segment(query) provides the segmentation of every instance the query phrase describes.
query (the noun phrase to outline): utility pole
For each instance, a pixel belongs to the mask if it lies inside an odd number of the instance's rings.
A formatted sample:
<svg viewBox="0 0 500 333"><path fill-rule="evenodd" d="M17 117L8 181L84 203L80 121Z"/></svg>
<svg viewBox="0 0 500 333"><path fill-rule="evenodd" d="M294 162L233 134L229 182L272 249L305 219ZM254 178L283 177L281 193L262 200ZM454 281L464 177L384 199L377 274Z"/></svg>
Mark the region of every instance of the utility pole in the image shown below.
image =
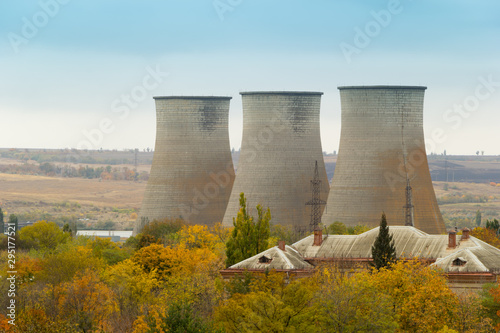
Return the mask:
<svg viewBox="0 0 500 333"><path fill-rule="evenodd" d="M407 179L406 194L406 203L404 207L405 213L405 226L414 226L413 221L413 209L414 207L412 203L412 186L411 188L409 179Z"/></svg>
<svg viewBox="0 0 500 333"><path fill-rule="evenodd" d="M310 231L317 230L321 222L321 206L326 204L326 202L320 198L321 188L321 181L319 176L317 160L315 162L314 178L311 180L312 194L312 200L308 201L305 205L311 206L311 210Z"/></svg>

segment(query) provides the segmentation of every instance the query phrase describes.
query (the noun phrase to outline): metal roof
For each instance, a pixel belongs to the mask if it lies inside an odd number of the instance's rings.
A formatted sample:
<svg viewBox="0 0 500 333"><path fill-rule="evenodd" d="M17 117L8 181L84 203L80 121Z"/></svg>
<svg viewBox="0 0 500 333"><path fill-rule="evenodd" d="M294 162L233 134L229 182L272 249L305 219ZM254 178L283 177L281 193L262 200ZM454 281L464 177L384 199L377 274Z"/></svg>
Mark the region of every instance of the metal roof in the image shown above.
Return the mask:
<svg viewBox="0 0 500 333"><path fill-rule="evenodd" d="M390 231L395 242L397 258L415 258L434 260L433 265L442 269L446 272L500 272L500 250L474 237L463 240L457 235L456 248L448 248L448 235L430 235L416 228L407 226L390 226ZM379 232L379 227L358 235L323 235L323 240L320 246L313 246L314 235L310 235L289 246L285 247L286 251L282 251L276 246L232 266L228 269L246 269L251 270L279 269L296 270L310 269L314 267L306 260L321 259L340 259L345 258L362 259L371 258L371 248ZM262 263L258 260L263 256L272 259L269 263ZM454 265L453 261L459 258L467 263L461 265Z"/></svg>
<svg viewBox="0 0 500 333"><path fill-rule="evenodd" d="M259 270L273 269L280 270L294 270L313 269L314 267L303 259L303 257L293 248L289 246L285 246L285 251L283 251L276 246L275 246L254 256L229 267L228 269ZM272 259L267 263L262 263L259 259L264 256L268 259Z"/></svg>

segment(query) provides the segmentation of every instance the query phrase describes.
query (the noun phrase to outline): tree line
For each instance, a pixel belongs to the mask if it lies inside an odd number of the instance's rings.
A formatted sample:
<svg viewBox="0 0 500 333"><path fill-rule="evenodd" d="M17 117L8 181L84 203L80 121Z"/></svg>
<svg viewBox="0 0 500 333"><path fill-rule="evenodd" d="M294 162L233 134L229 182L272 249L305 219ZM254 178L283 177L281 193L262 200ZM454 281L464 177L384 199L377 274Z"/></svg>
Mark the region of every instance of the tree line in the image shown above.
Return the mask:
<svg viewBox="0 0 500 333"><path fill-rule="evenodd" d="M20 230L16 237L28 249L16 251L16 326L9 325L6 315L8 297L0 297L0 332L204 332L493 332L500 329L500 284L487 285L481 294L474 293L457 295L450 290L442 273L417 261L396 261L391 256L391 239L380 240L386 262L372 270L345 272L334 264L319 266L312 276L299 279L272 271L261 274L243 274L229 281L223 281L219 271L231 263L228 258L251 256L272 246L283 236L295 237L284 228L272 228L271 212L265 208L252 209L242 195L241 208L232 229L216 224L211 227L187 224L178 218L150 222L139 235L119 244L100 238L76 237L68 229L64 231L52 222L41 221ZM3 250L0 256L0 275L5 276L7 269L7 254ZM8 283L3 277L0 281L0 294L7 295Z"/></svg>

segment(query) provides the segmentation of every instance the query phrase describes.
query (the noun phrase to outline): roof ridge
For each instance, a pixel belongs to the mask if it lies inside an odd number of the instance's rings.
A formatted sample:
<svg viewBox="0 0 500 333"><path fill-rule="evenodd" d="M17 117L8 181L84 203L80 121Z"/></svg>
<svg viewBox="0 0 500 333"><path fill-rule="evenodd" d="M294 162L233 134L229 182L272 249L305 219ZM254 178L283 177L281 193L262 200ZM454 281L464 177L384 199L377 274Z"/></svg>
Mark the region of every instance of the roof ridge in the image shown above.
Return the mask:
<svg viewBox="0 0 500 333"><path fill-rule="evenodd" d="M468 252L472 257L472 258L484 271L488 272L489 270L476 255L472 252L470 248L465 248L464 250Z"/></svg>
<svg viewBox="0 0 500 333"><path fill-rule="evenodd" d="M277 248L279 254L282 258L288 265L289 266L288 269L292 269L293 267L293 266L287 257L283 252L282 250L278 248L278 250ZM286 250L286 246L285 244L285 248Z"/></svg>

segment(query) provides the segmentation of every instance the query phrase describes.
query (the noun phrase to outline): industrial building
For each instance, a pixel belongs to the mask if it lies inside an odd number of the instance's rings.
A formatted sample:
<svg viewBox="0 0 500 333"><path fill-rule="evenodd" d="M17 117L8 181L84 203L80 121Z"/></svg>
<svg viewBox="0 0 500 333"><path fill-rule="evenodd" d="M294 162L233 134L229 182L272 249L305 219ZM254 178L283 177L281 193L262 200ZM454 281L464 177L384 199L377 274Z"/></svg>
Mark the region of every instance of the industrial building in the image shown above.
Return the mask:
<svg viewBox="0 0 500 333"><path fill-rule="evenodd" d="M384 211L391 225L402 225L413 226L427 233L434 234L441 234L445 232L445 226L436 199L429 171L425 147L423 127L423 107L425 87L417 86L339 86L341 101L341 134L338 157L322 222L327 225L337 221L349 226L363 224L372 227L378 226L381 215Z"/></svg>
<svg viewBox="0 0 500 333"><path fill-rule="evenodd" d="M155 97L157 121L155 151L149 179L144 196L143 203L134 230L134 235L140 232L146 223L167 218L180 218L194 224L211 225L222 220L234 181L234 170L231 156L228 129L228 117L230 97L170 96L166 97Z"/></svg>
<svg viewBox="0 0 500 333"><path fill-rule="evenodd" d="M249 207L254 207L258 204L270 208L273 224L293 226L296 230L305 231L310 229L311 206L305 205L312 197L311 181L314 177L316 161L318 166L318 196L325 201L330 191L323 159L320 135L320 108L321 92L285 92L242 92L243 120L243 135L236 177L223 222L223 226L232 226L239 209L239 193L245 193Z"/></svg>
<svg viewBox="0 0 500 333"><path fill-rule="evenodd" d="M476 238L469 235L469 230L465 228L461 236L452 231L447 235L430 235L414 227L406 226L391 226L390 231L395 243L397 259L416 258L425 263L440 268L447 276L450 287L455 291L475 289L480 290L483 284L497 281L500 274L500 250ZM372 261L371 254L371 248L379 232L379 227L358 235L324 235L320 229L290 246L281 241L278 245L221 271L222 276L227 279L244 272L264 272L270 270L287 273L294 276L301 277L312 275L318 265L329 263L335 263L344 271L367 269Z"/></svg>

